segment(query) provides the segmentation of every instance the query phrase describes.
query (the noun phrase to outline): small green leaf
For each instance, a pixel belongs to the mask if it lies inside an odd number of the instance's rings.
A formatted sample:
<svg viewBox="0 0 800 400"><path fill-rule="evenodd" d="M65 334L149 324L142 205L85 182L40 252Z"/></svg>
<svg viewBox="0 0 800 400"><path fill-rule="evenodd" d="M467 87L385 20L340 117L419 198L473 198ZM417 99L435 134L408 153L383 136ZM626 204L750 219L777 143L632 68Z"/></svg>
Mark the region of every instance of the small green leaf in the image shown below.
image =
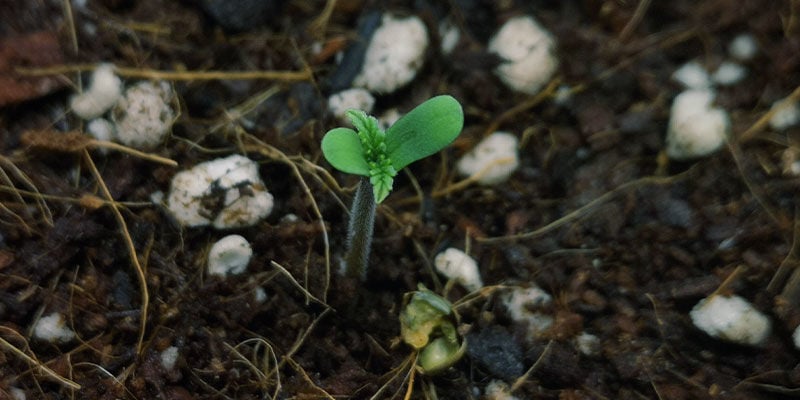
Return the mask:
<svg viewBox="0 0 800 400"><path fill-rule="evenodd" d="M373 192L374 198L376 203L379 204L386 198L391 191L393 186L393 176L385 174L377 174L370 177L370 182L373 187Z"/></svg>
<svg viewBox="0 0 800 400"><path fill-rule="evenodd" d="M386 132L386 140L387 154L395 169L399 170L413 162L433 154L450 144L462 130L464 120L462 106L452 96L442 95L430 99L416 107L390 127Z"/></svg>
<svg viewBox="0 0 800 400"><path fill-rule="evenodd" d="M367 115L364 111L356 109L349 109L345 113L351 121L357 132L364 133L368 135L370 139L382 132L378 126L377 118Z"/></svg>
<svg viewBox="0 0 800 400"><path fill-rule="evenodd" d="M370 168L364 154L361 142L356 132L348 128L336 128L327 132L323 138L321 145L323 154L328 162L334 167L342 172L365 176L370 176Z"/></svg>

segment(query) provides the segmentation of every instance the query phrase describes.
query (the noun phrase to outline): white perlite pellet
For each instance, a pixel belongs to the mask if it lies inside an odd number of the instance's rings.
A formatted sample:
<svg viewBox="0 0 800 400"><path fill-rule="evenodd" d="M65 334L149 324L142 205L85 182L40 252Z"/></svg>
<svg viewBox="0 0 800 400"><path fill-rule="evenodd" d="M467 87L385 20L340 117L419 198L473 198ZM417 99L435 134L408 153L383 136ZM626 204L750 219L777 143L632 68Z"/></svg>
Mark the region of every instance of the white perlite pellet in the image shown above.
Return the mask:
<svg viewBox="0 0 800 400"><path fill-rule="evenodd" d="M65 343L70 341L75 337L75 333L67 326L65 317L59 313L52 313L39 319L34 327L33 334L34 338L50 342Z"/></svg>
<svg viewBox="0 0 800 400"><path fill-rule="evenodd" d="M390 93L412 81L424 63L424 56L429 43L427 30L424 24L417 16L411 16L406 18L385 14L382 19L382 24L374 33L366 50L364 62L361 72L354 78L353 86L365 88L371 92L380 93Z"/></svg>
<svg viewBox="0 0 800 400"><path fill-rule="evenodd" d="M171 129L175 116L171 103L172 91L169 85L165 81L158 84L144 81L138 83L127 89L124 96L119 100L114 108L112 115L115 124L117 140L124 145L141 149L150 149L162 143Z"/></svg>
<svg viewBox="0 0 800 400"><path fill-rule="evenodd" d="M372 111L375 103L375 99L370 92L362 88L351 88L331 95L328 100L328 107L331 113L342 122L351 123L346 115L346 111L350 109L357 109L363 111L368 114Z"/></svg>
<svg viewBox="0 0 800 400"><path fill-rule="evenodd" d="M273 197L267 190L258 173L258 165L253 161L238 154L202 163L190 169L177 173L173 179L167 201L168 209L178 222L188 227L211 225L218 229L225 229L252 226L271 213L273 206Z"/></svg>
<svg viewBox="0 0 800 400"><path fill-rule="evenodd" d="M92 72L91 82L87 90L73 97L70 101L70 107L76 115L85 120L89 120L99 117L112 107L120 99L122 88L122 83L119 77L115 76L113 64L101 64Z"/></svg>
<svg viewBox="0 0 800 400"><path fill-rule="evenodd" d="M552 77L558 68L558 60L555 53L555 41L551 34L546 30L533 18L529 16L519 16L508 20L488 43L488 50L496 54L505 61L496 68L495 73L504 84L514 90L529 94L536 94Z"/></svg>
<svg viewBox="0 0 800 400"><path fill-rule="evenodd" d="M472 176L478 174L477 182L484 185L492 185L504 182L519 168L518 139L511 133L498 131L493 133L485 138L473 149L458 161L457 166L459 173L465 176Z"/></svg>
<svg viewBox="0 0 800 400"><path fill-rule="evenodd" d="M97 118L90 121L86 126L86 132L93 137L98 140L105 141L114 141L116 137L115 127L111 122L104 118Z"/></svg>
<svg viewBox="0 0 800 400"><path fill-rule="evenodd" d="M712 80L717 84L721 86L732 86L742 81L747 75L747 68L737 63L729 61L726 61L721 63L716 71L712 74Z"/></svg>
<svg viewBox="0 0 800 400"><path fill-rule="evenodd" d="M736 36L729 45L728 50L730 55L736 59L742 61L748 61L755 57L758 51L758 44L752 34L744 33Z"/></svg>
<svg viewBox="0 0 800 400"><path fill-rule="evenodd" d="M378 121L380 129L386 130L390 127L401 118L403 114L401 114L397 108L392 108L387 110L378 116Z"/></svg>
<svg viewBox="0 0 800 400"><path fill-rule="evenodd" d="M691 60L673 72L672 79L679 83L687 89L704 89L711 86L711 79L706 69L696 60Z"/></svg>
<svg viewBox="0 0 800 400"><path fill-rule="evenodd" d="M710 336L739 344L755 346L762 344L770 334L771 326L769 318L756 309L744 299L738 296L713 295L702 300L690 311L690 316L695 326Z"/></svg>
<svg viewBox="0 0 800 400"><path fill-rule="evenodd" d="M487 385L485 389L485 400L519 400L519 398L512 395L512 391L508 384L507 384L501 380L492 380Z"/></svg>
<svg viewBox="0 0 800 400"><path fill-rule="evenodd" d="M581 333L574 338L577 349L583 354L588 356L592 356L598 354L602 350L601 345L600 339L595 335L585 332Z"/></svg>
<svg viewBox="0 0 800 400"><path fill-rule="evenodd" d="M779 100L773 103L770 111L775 111L769 121L770 127L775 130L781 131L799 123L800 121L800 103L789 98L784 98L786 99Z"/></svg>
<svg viewBox="0 0 800 400"><path fill-rule="evenodd" d="M666 141L667 154L671 159L684 160L704 156L714 152L722 146L727 138L730 127L729 117L726 111L712 105L715 95L710 89L688 90L678 95L674 100L672 105Z"/></svg>
<svg viewBox="0 0 800 400"><path fill-rule="evenodd" d="M484 286L478 268L477 262L472 258L461 250L454 248L448 248L443 252L438 254L434 260L434 264L437 271L449 279L454 281L470 291L475 291Z"/></svg>
<svg viewBox="0 0 800 400"><path fill-rule="evenodd" d="M792 335L792 339L795 347L800 350L800 326L798 326L794 331Z"/></svg>
<svg viewBox="0 0 800 400"><path fill-rule="evenodd" d="M171 346L163 350L160 354L160 358L161 364L165 371L170 371L174 368L178 358L179 353L177 346Z"/></svg>
<svg viewBox="0 0 800 400"><path fill-rule="evenodd" d="M553 317L542 312L536 310L547 306L552 302L552 297L540 288L535 286L529 287L515 287L507 291L500 296L501 301L514 321L527 324L529 332L534 336L538 335L551 327L553 322Z"/></svg>
<svg viewBox="0 0 800 400"><path fill-rule="evenodd" d="M253 254L252 248L247 240L240 235L235 235L224 236L212 246L209 252L208 259L208 271L210 275L215 275L223 277L231 275L241 274L246 268Z"/></svg>
<svg viewBox="0 0 800 400"><path fill-rule="evenodd" d="M10 389L9 387L9 392L12 397L13 400L26 400L27 398L25 393L26 392L21 389L16 387L11 387Z"/></svg>
<svg viewBox="0 0 800 400"><path fill-rule="evenodd" d="M440 48L443 54L448 55L452 53L461 38L461 34L458 26L450 19L445 19L439 24Z"/></svg>

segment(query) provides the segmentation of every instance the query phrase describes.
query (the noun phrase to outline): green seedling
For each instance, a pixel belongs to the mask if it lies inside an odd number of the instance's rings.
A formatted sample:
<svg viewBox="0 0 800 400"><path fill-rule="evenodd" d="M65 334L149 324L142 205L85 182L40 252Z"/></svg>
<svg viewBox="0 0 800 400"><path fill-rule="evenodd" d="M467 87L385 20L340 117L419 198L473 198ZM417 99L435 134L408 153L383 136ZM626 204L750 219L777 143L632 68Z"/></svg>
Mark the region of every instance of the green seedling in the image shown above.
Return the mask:
<svg viewBox="0 0 800 400"><path fill-rule="evenodd" d="M365 278L374 222L375 207L385 199L392 190L394 178L400 170L413 162L436 153L448 145L458 136L463 126L463 113L461 105L451 96L443 95L429 99L406 114L384 132L379 126L376 119L359 110L348 110L347 114L356 130L340 127L328 131L323 138L321 147L326 160L335 168L343 172L362 176L353 201L348 229L348 250L344 259L345 275Z"/></svg>
<svg viewBox="0 0 800 400"><path fill-rule="evenodd" d="M400 315L401 336L405 342L420 352L418 360L418 367L421 372L430 375L442 372L457 362L463 355L466 349L466 342L459 341L456 326L457 319L449 301L429 290L420 284L417 291L410 293L407 302Z"/></svg>

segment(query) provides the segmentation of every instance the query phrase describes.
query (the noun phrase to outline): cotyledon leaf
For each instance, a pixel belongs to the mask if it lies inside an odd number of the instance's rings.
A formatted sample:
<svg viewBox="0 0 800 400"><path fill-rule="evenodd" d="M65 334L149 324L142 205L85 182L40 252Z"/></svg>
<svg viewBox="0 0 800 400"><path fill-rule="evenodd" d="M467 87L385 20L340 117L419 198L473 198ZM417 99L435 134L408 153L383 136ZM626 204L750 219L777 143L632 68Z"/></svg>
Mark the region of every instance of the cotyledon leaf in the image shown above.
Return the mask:
<svg viewBox="0 0 800 400"><path fill-rule="evenodd" d="M323 138L321 145L323 154L328 162L334 167L342 172L365 176L370 176L370 168L365 156L362 145L357 133L353 130L348 128L336 128L327 132Z"/></svg>
<svg viewBox="0 0 800 400"><path fill-rule="evenodd" d="M413 162L438 152L452 142L462 130L464 120L462 107L456 99L448 95L442 95L430 99L421 104L402 117L386 131L386 144L387 154L394 168L398 171Z"/></svg>

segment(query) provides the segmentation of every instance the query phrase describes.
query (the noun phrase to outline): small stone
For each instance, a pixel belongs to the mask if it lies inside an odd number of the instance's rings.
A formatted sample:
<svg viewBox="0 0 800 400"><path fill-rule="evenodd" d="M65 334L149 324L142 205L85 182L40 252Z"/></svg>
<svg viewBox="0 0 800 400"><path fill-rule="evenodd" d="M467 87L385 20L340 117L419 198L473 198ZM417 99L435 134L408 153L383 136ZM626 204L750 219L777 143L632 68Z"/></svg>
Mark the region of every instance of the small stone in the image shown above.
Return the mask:
<svg viewBox="0 0 800 400"><path fill-rule="evenodd" d="M254 29L264 25L269 21L270 17L277 14L283 2L274 0L200 0L198 3L218 24L226 29L234 31L246 31Z"/></svg>
<svg viewBox="0 0 800 400"><path fill-rule="evenodd" d="M522 349L513 336L503 327L493 325L476 332L470 332L467 336L467 354L475 361L496 377L508 380L513 380L520 377L524 372Z"/></svg>

